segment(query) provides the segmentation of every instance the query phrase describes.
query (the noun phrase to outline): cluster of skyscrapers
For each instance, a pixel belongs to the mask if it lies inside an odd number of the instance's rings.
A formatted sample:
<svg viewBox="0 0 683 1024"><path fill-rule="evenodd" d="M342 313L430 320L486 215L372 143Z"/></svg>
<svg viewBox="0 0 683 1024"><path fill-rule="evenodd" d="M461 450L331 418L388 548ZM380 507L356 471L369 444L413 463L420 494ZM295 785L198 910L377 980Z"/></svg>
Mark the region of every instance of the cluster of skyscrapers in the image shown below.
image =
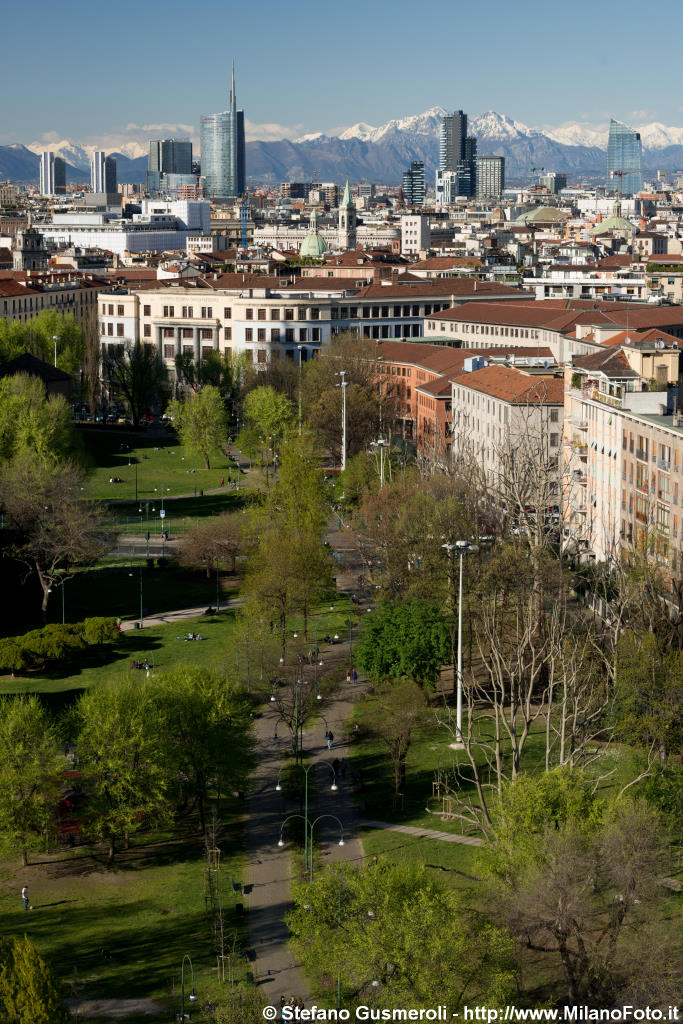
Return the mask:
<svg viewBox="0 0 683 1024"><path fill-rule="evenodd" d="M460 109L444 116L441 130L439 162L435 182L435 197L437 205L453 204L459 197L500 198L504 187L504 156L477 156L477 137L468 134L468 115Z"/></svg>

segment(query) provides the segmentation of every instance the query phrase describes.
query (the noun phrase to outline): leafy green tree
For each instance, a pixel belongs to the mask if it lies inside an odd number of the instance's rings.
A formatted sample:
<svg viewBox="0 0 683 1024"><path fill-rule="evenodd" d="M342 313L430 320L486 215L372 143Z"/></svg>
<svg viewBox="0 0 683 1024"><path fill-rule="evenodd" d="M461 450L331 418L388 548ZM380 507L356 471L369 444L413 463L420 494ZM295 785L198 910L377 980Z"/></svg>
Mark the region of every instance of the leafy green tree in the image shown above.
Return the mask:
<svg viewBox="0 0 683 1024"><path fill-rule="evenodd" d="M44 383L38 378L23 374L0 378L0 463L24 454L41 459L46 458L64 458L72 454L78 447L68 404L63 396L46 397Z"/></svg>
<svg viewBox="0 0 683 1024"><path fill-rule="evenodd" d="M54 816L59 786L59 774L64 766L64 759L59 751L56 732L44 708L35 696L4 698L0 702L0 844L12 855L21 854L22 864L27 865L29 851L45 846L47 830Z"/></svg>
<svg viewBox="0 0 683 1024"><path fill-rule="evenodd" d="M76 374L84 361L86 349L82 328L71 314L60 314L53 310L43 310L38 316L23 323L16 321L9 322L5 320L0 321L0 364L9 361L26 351L49 364L54 365L54 356L55 336L57 340L57 367L70 375Z"/></svg>
<svg viewBox="0 0 683 1024"><path fill-rule="evenodd" d="M210 457L213 452L223 450L227 437L228 420L224 403L218 388L209 385L193 393L184 401L175 400L169 404L168 415L173 421L181 441L184 445L204 459L206 469L210 470Z"/></svg>
<svg viewBox="0 0 683 1024"><path fill-rule="evenodd" d="M242 450L251 458L260 460L261 464L267 464L270 460L267 456L268 451L279 453L286 428L294 422L295 412L292 402L269 386L258 387L246 395L243 405L244 428L239 439Z"/></svg>
<svg viewBox="0 0 683 1024"><path fill-rule="evenodd" d="M40 956L28 937L18 939L0 938L0 1007L4 1024L69 1024L72 1018L63 1002L63 993L57 977Z"/></svg>
<svg viewBox="0 0 683 1024"><path fill-rule="evenodd" d="M20 673L31 664L30 659L22 641L23 637L9 637L0 639L0 671L5 672L10 672L13 678L18 671Z"/></svg>
<svg viewBox="0 0 683 1024"><path fill-rule="evenodd" d="M93 564L105 551L113 536L97 505L84 499L83 494L85 480L82 470L72 463L57 464L50 460L34 459L25 454L0 470L0 500L4 507L8 524L18 532L19 541L6 549L7 553L25 565L29 573L36 574L42 591L41 616L45 622L50 592L63 585L78 567Z"/></svg>
<svg viewBox="0 0 683 1024"><path fill-rule="evenodd" d="M378 864L364 869L347 865L333 865L308 886L298 886L294 894L295 907L287 919L297 952L307 973L332 997L339 981L343 1007L372 1004L382 1007L433 1005L436 993L439 1001L458 1009L465 1003L497 1007L515 992L516 966L513 944L505 932L467 909L459 894L422 866Z"/></svg>
<svg viewBox="0 0 683 1024"><path fill-rule="evenodd" d="M656 638L653 634L638 635L630 631L623 633L618 642L615 705L615 722L618 735L627 742L646 748L655 748L663 762L671 754L683 754L683 652L676 649L660 652Z"/></svg>
<svg viewBox="0 0 683 1024"><path fill-rule="evenodd" d="M439 608L421 598L398 602L387 602L365 618L363 635L357 647L358 664L376 681L405 677L431 689L434 688L441 667L449 654L449 631L447 623Z"/></svg>
<svg viewBox="0 0 683 1024"><path fill-rule="evenodd" d="M161 729L158 720L155 727L163 737L168 776L177 780L182 799L194 801L203 833L206 826L206 805L212 793L219 797L243 786L252 764L252 749L250 708L244 691L217 673L188 665L181 665L157 678L155 690Z"/></svg>
<svg viewBox="0 0 683 1024"><path fill-rule="evenodd" d="M646 925L660 923L664 900L659 883L663 867L662 823L655 809L643 801L624 796L605 801L595 795L593 781L565 767L535 777L524 775L503 787L492 836L481 852L482 866L492 879L490 896L499 919L507 924L525 948L555 955L564 972L567 1002L609 1006L630 988L634 962L646 957L650 936ZM673 953L664 940L658 977L650 980L665 1001L672 992L667 967ZM640 943L632 940L641 933Z"/></svg>
<svg viewBox="0 0 683 1024"><path fill-rule="evenodd" d="M116 618L110 616L106 617L98 616L85 619L83 625L83 636L87 644L98 646L117 642L119 638L119 630L117 624Z"/></svg>
<svg viewBox="0 0 683 1024"><path fill-rule="evenodd" d="M118 843L140 830L169 821L169 780L166 762L167 738L159 727L160 710L153 686L145 679L124 678L110 684L99 684L82 695L77 708L78 734L77 741L87 799L87 831L93 840L103 840L107 847L107 862L110 867L115 857Z"/></svg>
<svg viewBox="0 0 683 1024"><path fill-rule="evenodd" d="M133 346L109 345L102 359L103 382L110 392L113 399L124 403L130 412L134 427L138 427L144 414L163 412L167 402L169 392L167 371L154 345L137 342Z"/></svg>
<svg viewBox="0 0 683 1024"><path fill-rule="evenodd" d="M54 623L24 634L20 639L26 656L33 666L43 666L48 663L62 660L74 652L86 648L82 626L78 624L60 624Z"/></svg>
<svg viewBox="0 0 683 1024"><path fill-rule="evenodd" d="M198 391L207 386L217 387L225 406L227 413L231 417L239 389L239 367L230 353L213 350L202 356L198 364L194 361L194 355L190 353L181 353L175 358L176 370L179 380L187 385L194 391Z"/></svg>

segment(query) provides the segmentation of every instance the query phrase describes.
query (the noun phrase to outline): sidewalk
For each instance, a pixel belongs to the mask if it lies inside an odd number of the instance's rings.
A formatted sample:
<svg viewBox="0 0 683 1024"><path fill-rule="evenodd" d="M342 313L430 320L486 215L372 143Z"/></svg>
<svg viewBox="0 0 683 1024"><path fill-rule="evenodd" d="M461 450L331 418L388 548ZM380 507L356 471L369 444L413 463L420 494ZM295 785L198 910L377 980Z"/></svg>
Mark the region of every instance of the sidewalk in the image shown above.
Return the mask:
<svg viewBox="0 0 683 1024"><path fill-rule="evenodd" d="M278 847L281 825L288 814L298 813L298 806L287 801L275 789L281 763L280 750L289 740L288 735L274 739L277 713L266 706L263 716L255 723L260 762L254 775L248 800L249 815L246 827L246 838L250 861L248 908L251 966L265 998L273 1005L279 1005L280 996L309 999L306 982L289 947L289 933L283 919L291 905L292 861L290 846ZM334 793L327 789L328 772L312 770L317 778L315 801L308 814L335 814L343 823L345 846L339 847L339 827L331 820L322 820L314 832L317 862L361 861L363 857L362 843L357 834L357 823L350 774L342 769L337 779L338 791ZM304 752L314 764L337 759L346 766L349 760L346 727L353 707L364 691L364 683L360 681L355 685L341 685L338 691L321 705L321 719L303 733ZM354 556L354 542L348 535L331 530L326 537L334 551L342 552L347 563L337 575L337 589L342 592L351 592L359 571ZM326 660L348 663L350 652L346 640L325 651ZM335 736L332 750L328 751L324 734L329 728Z"/></svg>
<svg viewBox="0 0 683 1024"><path fill-rule="evenodd" d="M208 606L204 604L197 607L180 609L162 613L158 613L144 617L144 628L175 623L186 619L202 617L206 612ZM239 606L242 602L242 598L233 598L221 603L219 612L234 607ZM121 633L135 629L139 619L129 620L121 622Z"/></svg>

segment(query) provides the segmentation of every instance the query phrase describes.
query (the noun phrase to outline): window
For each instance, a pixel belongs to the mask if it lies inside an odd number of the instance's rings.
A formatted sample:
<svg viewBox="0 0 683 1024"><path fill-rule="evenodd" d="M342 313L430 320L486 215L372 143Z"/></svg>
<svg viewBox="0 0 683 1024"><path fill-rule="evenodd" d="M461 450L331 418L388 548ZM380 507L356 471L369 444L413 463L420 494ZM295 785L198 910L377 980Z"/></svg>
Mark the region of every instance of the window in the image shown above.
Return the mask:
<svg viewBox="0 0 683 1024"><path fill-rule="evenodd" d="M245 331L245 341L249 342L253 341L253 328L246 328Z"/></svg>
<svg viewBox="0 0 683 1024"><path fill-rule="evenodd" d="M174 338L175 333L173 328L169 327L165 327L163 330L163 337L168 338Z"/></svg>
<svg viewBox="0 0 683 1024"><path fill-rule="evenodd" d="M231 319L232 315L232 312L231 307L225 307L224 310L224 319Z"/></svg>
<svg viewBox="0 0 683 1024"><path fill-rule="evenodd" d="M263 343L266 339L266 328L257 328L257 340Z"/></svg>
<svg viewBox="0 0 683 1024"><path fill-rule="evenodd" d="M299 341L304 342L308 340L308 332L306 328L301 328L299 331Z"/></svg>
<svg viewBox="0 0 683 1024"><path fill-rule="evenodd" d="M265 321L266 319L266 312L267 312L265 308L258 308L257 313L257 319L260 321Z"/></svg>
<svg viewBox="0 0 683 1024"><path fill-rule="evenodd" d="M297 312L297 318L299 321L306 320L306 307L298 307Z"/></svg>
<svg viewBox="0 0 683 1024"><path fill-rule="evenodd" d="M550 413L550 421L554 423L559 422L559 408L551 408Z"/></svg>
<svg viewBox="0 0 683 1024"><path fill-rule="evenodd" d="M144 324L143 327L143 336L146 337L151 337L151 325L149 324Z"/></svg>
<svg viewBox="0 0 683 1024"><path fill-rule="evenodd" d="M253 350L249 349L245 351L247 362L252 363L253 361Z"/></svg>
<svg viewBox="0 0 683 1024"><path fill-rule="evenodd" d="M314 327L311 331L311 337L312 341L319 342L320 340L320 328Z"/></svg>
<svg viewBox="0 0 683 1024"><path fill-rule="evenodd" d="M100 334L102 335L106 335L106 326L103 322L100 326Z"/></svg>
<svg viewBox="0 0 683 1024"><path fill-rule="evenodd" d="M280 340L280 328L271 329L271 342L276 342L277 344Z"/></svg>
<svg viewBox="0 0 683 1024"><path fill-rule="evenodd" d="M106 315L107 311L107 306L103 302L102 307L102 314L105 315Z"/></svg>
<svg viewBox="0 0 683 1024"><path fill-rule="evenodd" d="M253 312L254 314L253 308L247 308L245 311L245 316L246 320L251 321L254 319Z"/></svg>
<svg viewBox="0 0 683 1024"><path fill-rule="evenodd" d="M290 321L294 320L294 308L285 308L285 320Z"/></svg>
<svg viewBox="0 0 683 1024"><path fill-rule="evenodd" d="M557 447L558 445L559 435L556 433L550 433L550 447Z"/></svg>
<svg viewBox="0 0 683 1024"><path fill-rule="evenodd" d="M192 339L194 335L194 331L193 328L182 328L182 337L185 339Z"/></svg>
<svg viewBox="0 0 683 1024"><path fill-rule="evenodd" d="M228 326L224 328L224 340L231 340L232 338L232 330L230 326Z"/></svg>
<svg viewBox="0 0 683 1024"><path fill-rule="evenodd" d="M271 321L278 321L280 318L280 312L279 308L271 308L270 313L270 317Z"/></svg>
<svg viewBox="0 0 683 1024"><path fill-rule="evenodd" d="M213 330L210 328L205 328L200 330L200 334L201 338L205 340L213 340Z"/></svg>
<svg viewBox="0 0 683 1024"><path fill-rule="evenodd" d="M107 333L109 336L113 336L113 325L114 324L110 323L107 326Z"/></svg>
<svg viewBox="0 0 683 1024"><path fill-rule="evenodd" d="M209 319L213 317L213 307L201 307L201 318L205 319L209 318Z"/></svg>
<svg viewBox="0 0 683 1024"><path fill-rule="evenodd" d="M120 305L117 305L117 315L120 316L124 316L124 307L122 304L118 304Z"/></svg>
<svg viewBox="0 0 683 1024"><path fill-rule="evenodd" d="M257 360L259 364L265 364L267 361L267 355L265 349L258 349L257 354Z"/></svg>
<svg viewBox="0 0 683 1024"><path fill-rule="evenodd" d="M213 351L213 346L202 346L201 354L202 352L202 358L206 358L210 356Z"/></svg>
<svg viewBox="0 0 683 1024"><path fill-rule="evenodd" d="M175 346L172 344L164 344L164 359L173 359L175 354Z"/></svg>
<svg viewBox="0 0 683 1024"><path fill-rule="evenodd" d="M294 342L294 329L288 327L285 332L285 340L288 342Z"/></svg>
<svg viewBox="0 0 683 1024"><path fill-rule="evenodd" d="M182 318L193 318L193 307L183 306L182 309Z"/></svg>
<svg viewBox="0 0 683 1024"><path fill-rule="evenodd" d="M111 315L109 316L114 315L114 306L113 304L109 304L108 309L108 314Z"/></svg>
<svg viewBox="0 0 683 1024"><path fill-rule="evenodd" d="M151 314L151 305L144 305L143 308L143 315L146 316L150 316Z"/></svg>
<svg viewBox="0 0 683 1024"><path fill-rule="evenodd" d="M117 337L123 337L124 335L124 325L120 323L116 325L116 331Z"/></svg>

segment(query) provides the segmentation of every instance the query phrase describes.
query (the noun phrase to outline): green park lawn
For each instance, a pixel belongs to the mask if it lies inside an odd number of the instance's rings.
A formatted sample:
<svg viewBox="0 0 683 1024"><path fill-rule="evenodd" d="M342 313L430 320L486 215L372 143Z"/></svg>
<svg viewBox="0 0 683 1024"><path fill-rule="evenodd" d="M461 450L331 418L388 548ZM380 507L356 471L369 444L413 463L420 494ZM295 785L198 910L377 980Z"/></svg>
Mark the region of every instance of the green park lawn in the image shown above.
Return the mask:
<svg viewBox="0 0 683 1024"><path fill-rule="evenodd" d="M177 833L132 841L131 849L120 853L111 870L104 868L104 857L86 847L46 855L34 854L32 863L24 869L15 862L0 862L0 907L4 937L28 935L65 984L69 996L79 1000L99 998L151 998L165 1007L164 1012L154 1016L127 1015L127 1024L169 1020L179 1009L180 969L184 954L191 956L200 1006L209 1000L217 1000L216 960L213 956L209 916L205 909L204 888L205 853L203 841L191 824L183 823ZM221 841L220 887L223 897L226 930L236 928L239 948L246 947L245 919L236 915L233 880L245 882L246 857L235 838L235 824ZM33 911L24 912L19 895L23 884L28 886ZM241 960L237 975L244 977L246 962ZM228 809L233 815L240 812L236 806ZM198 1012L192 1019L207 1019Z"/></svg>
<svg viewBox="0 0 683 1024"><path fill-rule="evenodd" d="M205 470L202 459L181 445L174 433L151 438L143 433L85 429L78 432L84 443L86 463L89 467L88 496L97 500L134 502L136 498L136 469L138 501L159 501L163 493L164 499L199 495L200 490L206 492L220 490L221 479L226 478L226 488L230 476L236 476L236 466L224 454L216 453L211 460L211 470ZM113 484L108 481L113 477L121 477L122 483Z"/></svg>

